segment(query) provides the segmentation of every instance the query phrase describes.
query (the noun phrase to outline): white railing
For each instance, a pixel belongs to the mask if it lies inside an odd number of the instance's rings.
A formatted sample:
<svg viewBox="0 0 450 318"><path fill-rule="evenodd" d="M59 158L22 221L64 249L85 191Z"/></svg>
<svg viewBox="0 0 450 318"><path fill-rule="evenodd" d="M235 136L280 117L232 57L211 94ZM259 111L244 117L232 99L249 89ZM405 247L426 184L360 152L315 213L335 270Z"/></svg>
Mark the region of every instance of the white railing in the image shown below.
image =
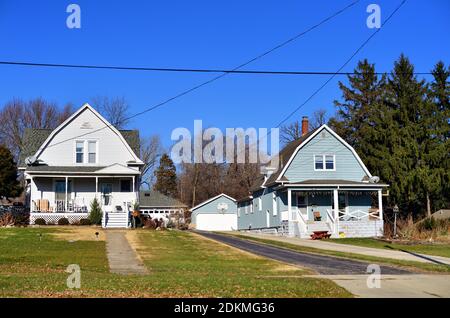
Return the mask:
<svg viewBox="0 0 450 318"><path fill-rule="evenodd" d="M339 220L344 221L359 221L363 219L369 218L378 219L380 220L381 218L379 214L379 210L374 210L364 211L360 209L355 210L351 211L347 209L347 210L343 211L339 211Z"/></svg>

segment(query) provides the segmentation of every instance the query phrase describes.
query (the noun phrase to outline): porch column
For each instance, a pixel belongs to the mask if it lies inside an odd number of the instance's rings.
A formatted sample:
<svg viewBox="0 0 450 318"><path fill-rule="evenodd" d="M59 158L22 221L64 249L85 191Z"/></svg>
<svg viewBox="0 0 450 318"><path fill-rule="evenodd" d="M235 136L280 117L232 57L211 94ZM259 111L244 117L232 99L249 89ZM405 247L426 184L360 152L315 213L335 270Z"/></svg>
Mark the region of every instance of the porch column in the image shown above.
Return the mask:
<svg viewBox="0 0 450 318"><path fill-rule="evenodd" d="M288 195L287 193L288 197L288 221L291 222L292 220L292 194L291 189L288 189Z"/></svg>
<svg viewBox="0 0 450 318"><path fill-rule="evenodd" d="M134 194L135 192L135 176L132 176L132 190Z"/></svg>
<svg viewBox="0 0 450 318"><path fill-rule="evenodd" d="M33 187L34 181L32 176L30 176L29 193L29 204L30 210L31 212L35 212L34 205L33 201L34 201L33 191ZM25 181L26 183L26 178Z"/></svg>
<svg viewBox="0 0 450 318"><path fill-rule="evenodd" d="M98 177L95 177L96 190L95 194L95 198L98 199Z"/></svg>
<svg viewBox="0 0 450 318"><path fill-rule="evenodd" d="M334 189L333 192L334 211L334 233L337 238L339 235L339 204L338 193L338 189Z"/></svg>
<svg viewBox="0 0 450 318"><path fill-rule="evenodd" d="M382 191L380 188L378 191L378 200L379 216L380 220L383 221L383 215L382 198Z"/></svg>
<svg viewBox="0 0 450 318"><path fill-rule="evenodd" d="M65 212L69 211L68 210L68 178L66 175L65 180Z"/></svg>

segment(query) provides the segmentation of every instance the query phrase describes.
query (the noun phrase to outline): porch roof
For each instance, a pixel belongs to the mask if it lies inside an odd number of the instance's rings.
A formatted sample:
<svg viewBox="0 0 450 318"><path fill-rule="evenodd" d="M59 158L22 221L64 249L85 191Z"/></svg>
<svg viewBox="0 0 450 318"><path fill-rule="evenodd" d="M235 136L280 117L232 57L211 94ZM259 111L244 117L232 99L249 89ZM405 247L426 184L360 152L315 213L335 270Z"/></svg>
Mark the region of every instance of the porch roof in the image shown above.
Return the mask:
<svg viewBox="0 0 450 318"><path fill-rule="evenodd" d="M30 166L26 168L25 172L29 174L39 175L46 174L58 175L71 174L78 174L87 175L85 174L94 175L114 174L125 175L138 175L141 173L137 170L135 171L131 169L127 169L127 171L120 172L118 171L113 173L105 171L105 172L100 171L108 167L104 166L53 166L41 165L39 166Z"/></svg>
<svg viewBox="0 0 450 318"><path fill-rule="evenodd" d="M388 187L388 184L380 183L373 183L361 181L357 181L337 179L310 179L299 182L293 183L285 183L280 187L309 187L313 186L322 187L333 186L333 187L337 186L344 187L373 187L377 188Z"/></svg>

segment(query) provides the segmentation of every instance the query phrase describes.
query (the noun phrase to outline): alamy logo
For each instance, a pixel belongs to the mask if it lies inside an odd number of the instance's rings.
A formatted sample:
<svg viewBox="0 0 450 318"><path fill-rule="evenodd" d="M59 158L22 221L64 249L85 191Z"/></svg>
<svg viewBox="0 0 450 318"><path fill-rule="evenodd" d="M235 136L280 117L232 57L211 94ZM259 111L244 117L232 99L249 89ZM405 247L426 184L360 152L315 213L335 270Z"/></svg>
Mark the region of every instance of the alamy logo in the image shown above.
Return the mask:
<svg viewBox="0 0 450 318"><path fill-rule="evenodd" d="M366 23L368 28L372 29L373 28L377 28L377 29L381 28L381 9L379 5L377 4L371 4L367 6L366 12L371 14L367 17Z"/></svg>
<svg viewBox="0 0 450 318"><path fill-rule="evenodd" d="M66 12L71 14L67 17L66 22L66 24L69 29L80 29L81 27L81 9L79 5L77 4L69 4L66 9Z"/></svg>
<svg viewBox="0 0 450 318"><path fill-rule="evenodd" d="M70 274L67 279L66 282L68 288L73 289L80 289L81 287L81 273L80 266L77 264L71 264L66 268L66 272Z"/></svg>
<svg viewBox="0 0 450 318"><path fill-rule="evenodd" d="M270 134L267 128L226 128L225 136L219 128L212 128L202 129L202 120L194 120L194 138L189 129L180 127L173 130L171 136L172 141L176 141L171 150L171 158L176 164L185 163L255 163L263 165L270 164L271 167L278 168L279 136L279 128L270 128ZM268 140L270 136L270 155L268 149Z"/></svg>
<svg viewBox="0 0 450 318"><path fill-rule="evenodd" d="M381 288L381 269L379 265L375 264L369 264L367 268L367 273L369 273L369 275L366 282L367 283L367 287L371 289L374 288Z"/></svg>

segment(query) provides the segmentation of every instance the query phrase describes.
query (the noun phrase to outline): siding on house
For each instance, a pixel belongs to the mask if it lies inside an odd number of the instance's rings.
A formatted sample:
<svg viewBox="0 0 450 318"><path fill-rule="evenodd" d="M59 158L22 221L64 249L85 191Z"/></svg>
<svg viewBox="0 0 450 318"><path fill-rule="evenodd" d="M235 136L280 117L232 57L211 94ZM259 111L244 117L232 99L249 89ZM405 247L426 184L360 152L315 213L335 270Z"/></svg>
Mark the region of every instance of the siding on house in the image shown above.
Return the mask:
<svg viewBox="0 0 450 318"><path fill-rule="evenodd" d="M238 215L238 229L258 228L273 227L280 226L281 222L281 213L287 206L287 197L285 193L286 203L280 197L280 193L272 187L257 191L253 193L253 199L250 201L246 201L238 203L239 212ZM275 193L276 209L274 214L274 205L273 203L274 195ZM253 214L249 206L251 202L253 203ZM247 213L245 213L245 208L247 205ZM259 202L263 203L260 208Z"/></svg>
<svg viewBox="0 0 450 318"><path fill-rule="evenodd" d="M320 132L304 146L299 151L295 156L286 171L284 175L290 182L299 182L307 180L338 180L361 181L366 174L364 170L350 149L325 129ZM335 155L335 171L314 171L314 155L326 155L324 154Z"/></svg>
<svg viewBox="0 0 450 318"><path fill-rule="evenodd" d="M135 158L133 154L122 140L120 134L116 134L111 128L105 128L106 124L99 118L87 107L62 129L54 137L43 151L38 157L50 166L107 166L118 163L126 166L128 161L134 161ZM75 163L75 146L76 140L90 140L97 141L97 160L96 164L79 164ZM73 138L83 134L89 134L78 138Z"/></svg>

